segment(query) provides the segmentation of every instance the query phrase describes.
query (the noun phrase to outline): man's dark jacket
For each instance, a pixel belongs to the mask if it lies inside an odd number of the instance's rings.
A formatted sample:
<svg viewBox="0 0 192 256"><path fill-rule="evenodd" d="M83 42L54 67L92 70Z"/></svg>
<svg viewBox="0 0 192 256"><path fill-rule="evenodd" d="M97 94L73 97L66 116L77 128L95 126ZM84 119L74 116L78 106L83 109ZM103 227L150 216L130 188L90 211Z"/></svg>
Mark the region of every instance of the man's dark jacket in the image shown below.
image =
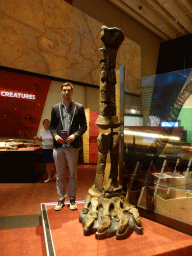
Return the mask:
<svg viewBox="0 0 192 256"><path fill-rule="evenodd" d="M80 104L73 101L72 102L72 118L70 128L69 135L74 134L76 138L75 139L71 144L74 148L79 148L80 146L80 136L81 136L86 132L87 128L87 124L83 105ZM61 117L61 115L63 119L63 107L62 103L60 103L53 106L51 114L51 116L50 131L53 137L53 138L57 135L61 136L60 135L60 131L64 129L63 128ZM55 138L54 141L54 147L57 148L62 146L61 144L55 141Z"/></svg>

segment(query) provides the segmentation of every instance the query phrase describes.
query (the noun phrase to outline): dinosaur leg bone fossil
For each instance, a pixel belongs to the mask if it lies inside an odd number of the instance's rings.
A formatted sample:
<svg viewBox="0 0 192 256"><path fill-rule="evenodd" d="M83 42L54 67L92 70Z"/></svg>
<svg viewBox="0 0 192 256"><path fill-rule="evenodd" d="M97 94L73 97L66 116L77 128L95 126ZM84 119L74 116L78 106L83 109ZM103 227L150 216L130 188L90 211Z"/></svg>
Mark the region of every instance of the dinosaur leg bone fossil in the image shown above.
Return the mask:
<svg viewBox="0 0 192 256"><path fill-rule="evenodd" d="M91 209L87 215L87 219L86 223L84 227L85 229L89 229L97 218L98 216L98 199L97 197L93 197L91 200L91 204L92 208Z"/></svg>
<svg viewBox="0 0 192 256"><path fill-rule="evenodd" d="M141 234L143 233L143 229L141 219L139 215L138 209L133 205L129 204L126 200L124 203L124 212L129 212L127 213L131 214L132 217L135 223L134 225L134 229L136 233Z"/></svg>
<svg viewBox="0 0 192 256"><path fill-rule="evenodd" d="M129 220L127 216L124 214L123 209L123 201L118 197L113 197L111 200L112 203L113 201L114 207L113 215L119 223L118 225L117 232L120 234L126 233L124 232L126 231L129 224Z"/></svg>
<svg viewBox="0 0 192 256"><path fill-rule="evenodd" d="M111 225L111 215L110 211L111 201L109 199L103 198L99 200L99 204L102 205L103 209L103 212L101 216L101 220L102 220L100 225L99 226L97 230L98 233L102 233L108 229Z"/></svg>
<svg viewBox="0 0 192 256"><path fill-rule="evenodd" d="M107 192L111 193L112 192L117 191L122 189L122 187L123 186L119 185L118 178L118 168L119 150L119 134L115 133L112 133L111 136L112 136L111 143L110 154L111 164L111 168L108 182L106 186L104 186L104 191Z"/></svg>
<svg viewBox="0 0 192 256"><path fill-rule="evenodd" d="M104 176L104 173L106 165L107 153L109 152L110 148L111 139L110 134L99 134L98 139L97 137L98 151L98 161L96 171L96 175L94 185L88 191L90 195L94 196L98 196L102 194L102 188Z"/></svg>
<svg viewBox="0 0 192 256"><path fill-rule="evenodd" d="M85 197L85 201L82 211L83 214L87 214L89 211L89 206L91 203L91 197L92 196L88 195Z"/></svg>

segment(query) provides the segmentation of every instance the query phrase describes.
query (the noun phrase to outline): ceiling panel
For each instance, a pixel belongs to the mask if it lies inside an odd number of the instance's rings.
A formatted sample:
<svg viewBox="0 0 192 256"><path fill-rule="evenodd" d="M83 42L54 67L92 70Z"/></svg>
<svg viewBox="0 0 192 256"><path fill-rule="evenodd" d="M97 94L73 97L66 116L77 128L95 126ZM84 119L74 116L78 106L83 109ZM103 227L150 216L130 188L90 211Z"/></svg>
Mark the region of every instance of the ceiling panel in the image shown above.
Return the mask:
<svg viewBox="0 0 192 256"><path fill-rule="evenodd" d="M165 41L177 38L192 33L192 0L108 0L134 19L136 20L151 31L157 35Z"/></svg>

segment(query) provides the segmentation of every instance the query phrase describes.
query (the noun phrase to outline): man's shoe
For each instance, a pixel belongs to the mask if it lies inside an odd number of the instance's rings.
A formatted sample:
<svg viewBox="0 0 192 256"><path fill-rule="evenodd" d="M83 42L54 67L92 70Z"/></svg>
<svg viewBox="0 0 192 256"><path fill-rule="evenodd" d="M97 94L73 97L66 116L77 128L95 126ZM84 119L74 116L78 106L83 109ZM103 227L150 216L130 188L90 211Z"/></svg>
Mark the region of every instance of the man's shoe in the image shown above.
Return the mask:
<svg viewBox="0 0 192 256"><path fill-rule="evenodd" d="M70 199L70 207L69 205L70 210L76 210L77 208L77 206L75 202L75 199Z"/></svg>
<svg viewBox="0 0 192 256"><path fill-rule="evenodd" d="M62 209L64 205L64 200L59 200L57 204L54 208L55 211L58 211Z"/></svg>

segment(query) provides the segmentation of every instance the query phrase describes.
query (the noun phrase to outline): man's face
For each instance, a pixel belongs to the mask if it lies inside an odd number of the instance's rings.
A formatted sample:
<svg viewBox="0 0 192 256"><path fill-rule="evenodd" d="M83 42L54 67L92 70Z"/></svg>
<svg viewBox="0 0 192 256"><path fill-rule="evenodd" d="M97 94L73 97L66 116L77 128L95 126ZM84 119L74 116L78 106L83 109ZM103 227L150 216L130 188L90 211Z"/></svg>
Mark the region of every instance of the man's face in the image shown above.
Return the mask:
<svg viewBox="0 0 192 256"><path fill-rule="evenodd" d="M70 86L63 86L63 88L61 92L62 95L64 100L69 101L73 100L72 99L73 91L72 91Z"/></svg>

